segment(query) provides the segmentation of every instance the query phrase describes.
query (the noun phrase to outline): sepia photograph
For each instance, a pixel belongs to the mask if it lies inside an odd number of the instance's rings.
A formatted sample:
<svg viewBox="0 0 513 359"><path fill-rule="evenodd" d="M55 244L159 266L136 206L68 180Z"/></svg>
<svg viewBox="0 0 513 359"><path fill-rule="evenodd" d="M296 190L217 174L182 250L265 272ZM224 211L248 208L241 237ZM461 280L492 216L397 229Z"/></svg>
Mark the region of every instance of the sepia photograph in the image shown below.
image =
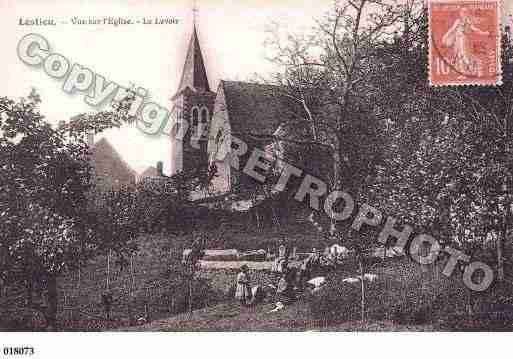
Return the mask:
<svg viewBox="0 0 513 359"><path fill-rule="evenodd" d="M34 340L78 333L86 339L105 332L132 346L148 331L161 337L196 341L200 332L294 332L290 343L336 332L341 344L353 338L347 333L361 333L365 342L389 332L400 339L407 331L426 341L448 332L472 334L513 331L513 0L123 0L100 1L0 0L0 262L0 357L53 357L51 350L43 354ZM240 356L248 348L250 336L234 336L231 341L245 343L229 355ZM89 351L88 345L70 341L79 350Z"/></svg>

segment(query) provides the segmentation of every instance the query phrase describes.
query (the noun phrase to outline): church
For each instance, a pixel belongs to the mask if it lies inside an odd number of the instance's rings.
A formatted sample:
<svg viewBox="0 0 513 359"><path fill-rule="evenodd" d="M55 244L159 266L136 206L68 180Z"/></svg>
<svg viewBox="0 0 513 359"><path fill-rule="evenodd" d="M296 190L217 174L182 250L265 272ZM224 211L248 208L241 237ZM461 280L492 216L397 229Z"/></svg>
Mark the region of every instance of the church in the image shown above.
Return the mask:
<svg viewBox="0 0 513 359"><path fill-rule="evenodd" d="M210 87L195 23L194 23L177 92L171 98L173 108L178 109L178 122L188 121L188 130L182 140L171 135L171 175L192 168L216 166L216 174L208 191L214 195L232 191L234 187L241 185L244 180L240 172L230 167L226 154L230 152L232 144L231 137L235 136L248 144L250 148L255 147L266 150L273 145L276 131L283 131L282 125L298 117L297 105L279 91L279 87L271 85L247 82L220 80L215 92Z"/></svg>

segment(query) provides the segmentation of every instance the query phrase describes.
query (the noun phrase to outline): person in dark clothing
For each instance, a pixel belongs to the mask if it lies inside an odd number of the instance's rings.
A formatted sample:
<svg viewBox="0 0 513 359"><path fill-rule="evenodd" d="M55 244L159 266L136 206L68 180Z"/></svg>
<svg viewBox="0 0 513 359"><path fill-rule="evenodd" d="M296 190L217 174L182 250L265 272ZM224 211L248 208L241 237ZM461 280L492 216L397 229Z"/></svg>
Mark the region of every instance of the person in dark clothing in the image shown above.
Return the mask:
<svg viewBox="0 0 513 359"><path fill-rule="evenodd" d="M283 273L282 273L281 277L278 283L277 290L277 301L282 303L285 305L292 303L296 300L296 295L294 287L294 283L296 276L296 272L294 269L290 269Z"/></svg>

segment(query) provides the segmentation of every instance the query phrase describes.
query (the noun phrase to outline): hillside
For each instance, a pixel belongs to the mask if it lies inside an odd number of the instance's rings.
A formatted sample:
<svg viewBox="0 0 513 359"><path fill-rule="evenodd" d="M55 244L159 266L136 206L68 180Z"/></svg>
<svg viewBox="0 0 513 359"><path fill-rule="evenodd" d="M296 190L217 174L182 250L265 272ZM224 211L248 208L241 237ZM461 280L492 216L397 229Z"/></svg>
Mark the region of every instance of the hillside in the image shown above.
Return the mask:
<svg viewBox="0 0 513 359"><path fill-rule="evenodd" d="M179 269L183 250L192 242L192 235L145 235L140 237L138 244L139 250L125 263L117 263L113 255L109 262L106 255L97 257L81 270L70 272L58 279L59 300L58 305L58 319L61 329L70 330L96 330L123 327L142 317L153 319L166 318L181 311L184 305L184 284ZM221 237L211 237L211 248L224 248L255 249L277 246L278 241L283 239L280 234L271 230L266 232L240 233L236 231L225 231ZM234 280L236 269L230 270L202 271L202 289L208 288L209 298L203 298L198 305L212 303L224 298ZM4 322L15 316L17 312L25 311L25 293L21 286L0 289L0 314ZM304 248L310 240L315 244L311 234L292 228L288 239ZM112 310L111 321L106 321L101 301L101 295L107 292L107 285L115 301ZM44 298L39 298L36 287L35 303L44 305Z"/></svg>
<svg viewBox="0 0 513 359"><path fill-rule="evenodd" d="M139 238L139 251L122 266L112 257L108 266L106 256L99 257L79 272L73 272L59 279L58 330L94 331L99 330L158 331L222 331L341 330L388 331L403 330L426 331L452 328L451 323L467 318L469 293L462 285L458 276L447 278L440 274L440 267L421 267L407 258L381 260L376 257L365 272L377 274L377 281L367 288L366 323L359 322L360 285L340 287L343 278L356 276L357 264L348 259L344 264L329 274L329 280L334 286L314 301L306 295L283 311L269 313L274 306L273 297L263 304L243 309L233 299L233 287L238 267L219 269L200 269L195 283L192 315L187 313L188 283L180 269L181 253L191 241L191 235L152 235ZM10 319L24 307L22 288L7 288L0 299L0 314L6 327ZM239 245L241 249L275 247L282 238L278 232L245 233L245 241ZM308 241L320 249L326 244L306 233L297 233L287 238L300 248L307 249ZM266 270L250 270L252 285L276 284L276 277ZM107 320L100 296L107 292L107 285L114 299L110 319ZM474 310L497 310L486 306L488 293L472 297ZM319 314L316 303L322 304L331 300L335 309ZM222 239L222 243L233 244L238 235L227 233ZM509 286L499 295L509 304L511 290ZM500 318L500 325L510 325L510 318ZM494 303L498 293L491 293L490 297ZM508 315L509 306L499 309Z"/></svg>
<svg viewBox="0 0 513 359"><path fill-rule="evenodd" d="M321 322L310 319L309 310L303 301L290 306L279 312L269 313L274 308L274 304L264 304L251 307L242 307L236 303L231 302L194 311L191 315L187 313L164 319L154 321L145 325L121 329L128 331L430 331L434 330L433 325L399 325L389 321L375 321L362 323L358 321L353 321L332 325L325 325Z"/></svg>

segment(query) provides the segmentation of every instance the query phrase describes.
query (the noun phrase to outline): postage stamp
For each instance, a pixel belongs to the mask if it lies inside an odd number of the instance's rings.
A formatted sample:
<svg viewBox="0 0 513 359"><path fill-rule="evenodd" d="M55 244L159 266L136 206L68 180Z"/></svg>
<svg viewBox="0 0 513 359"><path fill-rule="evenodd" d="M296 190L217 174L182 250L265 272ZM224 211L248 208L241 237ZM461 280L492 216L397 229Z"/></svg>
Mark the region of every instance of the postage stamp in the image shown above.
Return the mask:
<svg viewBox="0 0 513 359"><path fill-rule="evenodd" d="M429 80L431 86L453 86L472 85L493 86L502 84L501 47L501 0L428 0L429 22Z"/></svg>

